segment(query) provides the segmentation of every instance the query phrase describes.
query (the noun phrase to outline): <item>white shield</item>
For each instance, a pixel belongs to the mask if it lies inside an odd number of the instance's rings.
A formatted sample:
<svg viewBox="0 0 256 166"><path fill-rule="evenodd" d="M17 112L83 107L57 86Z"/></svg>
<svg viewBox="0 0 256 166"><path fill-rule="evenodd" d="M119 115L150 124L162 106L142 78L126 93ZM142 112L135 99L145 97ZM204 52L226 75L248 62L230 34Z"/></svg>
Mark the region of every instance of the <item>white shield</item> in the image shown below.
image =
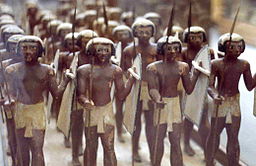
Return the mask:
<svg viewBox="0 0 256 166"><path fill-rule="evenodd" d="M197 82L193 91L190 95L186 95L185 99L184 111L184 115L192 122L199 126L201 119L205 101L207 93L208 83L209 85L209 79L206 75L201 73L198 78ZM208 46L204 46L198 53L194 61L198 62L198 64L201 60L202 64L202 67L207 70L210 71L211 67L209 50ZM194 70L193 66L192 68L192 72Z"/></svg>
<svg viewBox="0 0 256 166"><path fill-rule="evenodd" d="M51 111L53 102L53 98L51 94L49 92L48 96L47 105L47 114L48 124L50 120ZM56 75L58 70L59 56L59 48L56 52L53 64L50 65L54 68L55 76L57 77Z"/></svg>
<svg viewBox="0 0 256 166"><path fill-rule="evenodd" d="M72 104L74 100L75 84L75 80L71 80L68 84L65 90L63 95L59 113L58 117L57 124L58 129L60 129L66 137L69 137L70 130L70 126L71 118L70 118L72 110ZM76 76L76 71L78 63L78 54L75 54L75 55L71 64L70 69L72 73Z"/></svg>
<svg viewBox="0 0 256 166"><path fill-rule="evenodd" d="M253 110L253 114L256 118L256 87L254 90L254 105Z"/></svg>
<svg viewBox="0 0 256 166"><path fill-rule="evenodd" d="M124 125L128 132L132 135L134 131L135 121L135 117L139 100L139 95L141 83L140 79L141 78L142 70L142 65L141 54L138 54L135 59L133 63L133 67L136 67L136 72L140 78L138 79L136 77L136 79L135 83L134 83L130 93L127 97L125 103L124 119L123 120Z"/></svg>

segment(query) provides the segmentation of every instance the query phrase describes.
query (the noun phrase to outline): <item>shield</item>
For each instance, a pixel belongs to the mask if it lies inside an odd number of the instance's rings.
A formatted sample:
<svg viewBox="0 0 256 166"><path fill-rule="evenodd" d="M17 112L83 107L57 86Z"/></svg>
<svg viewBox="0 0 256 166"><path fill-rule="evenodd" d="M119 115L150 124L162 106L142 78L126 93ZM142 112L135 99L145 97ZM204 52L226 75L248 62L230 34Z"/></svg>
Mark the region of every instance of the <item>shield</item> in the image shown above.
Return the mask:
<svg viewBox="0 0 256 166"><path fill-rule="evenodd" d="M207 93L208 83L209 85L209 79L206 75L201 73L198 78L197 82L193 91L190 95L186 95L184 101L185 99L184 112L183 111L185 117L186 117L192 122L198 126L199 126L201 119L205 101ZM194 61L198 62L198 64L201 60L202 64L202 67L207 70L210 71L211 67L209 49L207 45L206 45L199 51ZM193 66L192 68L192 72L194 70Z"/></svg>
<svg viewBox="0 0 256 166"><path fill-rule="evenodd" d="M118 42L117 46L116 47L115 57L111 57L111 61L115 64L119 66L121 65L122 49L121 42ZM117 110L116 106L115 93L115 86L113 82L111 89L111 98L113 107L113 111L115 114Z"/></svg>
<svg viewBox="0 0 256 166"><path fill-rule="evenodd" d="M123 120L124 125L128 132L132 135L134 131L135 121L135 117L139 100L139 96L141 83L140 79L141 78L142 70L142 65L141 54L138 54L135 59L133 63L133 67L136 67L136 71L138 76L141 77L138 79L136 79L135 83L134 83L130 93L127 97L125 103L124 119Z"/></svg>
<svg viewBox="0 0 256 166"><path fill-rule="evenodd" d="M254 105L253 110L253 114L256 118L256 87L254 90Z"/></svg>
<svg viewBox="0 0 256 166"><path fill-rule="evenodd" d="M51 94L49 92L48 96L47 105L47 114L48 124L50 120L50 115L51 115L50 113L52 108L53 100L53 98ZM53 64L50 65L53 66L55 74L56 75L58 70L59 56L59 48L56 52Z"/></svg>
<svg viewBox="0 0 256 166"><path fill-rule="evenodd" d="M57 124L58 129L60 129L67 138L69 137L70 129L71 116L72 108L72 104L74 99L75 89L75 80L73 80L69 82L64 92L61 103L60 108ZM76 76L76 71L78 63L78 54L75 54L75 55L71 64L70 69L75 76Z"/></svg>
<svg viewBox="0 0 256 166"><path fill-rule="evenodd" d="M121 42L118 42L117 46L116 47L116 54L115 52L116 59L118 64L116 65L120 66L121 65L122 51L122 46Z"/></svg>
<svg viewBox="0 0 256 166"><path fill-rule="evenodd" d="M119 66L121 65L122 50L122 47L121 42L118 42L118 43L115 50L115 56L112 56L111 59L112 63L113 63Z"/></svg>

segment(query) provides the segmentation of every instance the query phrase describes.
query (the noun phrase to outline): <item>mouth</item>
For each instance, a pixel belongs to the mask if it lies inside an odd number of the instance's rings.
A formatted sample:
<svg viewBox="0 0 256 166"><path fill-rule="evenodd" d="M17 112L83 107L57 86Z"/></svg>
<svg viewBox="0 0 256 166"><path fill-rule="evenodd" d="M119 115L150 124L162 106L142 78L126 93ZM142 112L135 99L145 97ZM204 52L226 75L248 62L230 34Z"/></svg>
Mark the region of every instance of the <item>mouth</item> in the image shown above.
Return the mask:
<svg viewBox="0 0 256 166"><path fill-rule="evenodd" d="M25 61L30 62L34 59L33 58L31 55L25 55Z"/></svg>

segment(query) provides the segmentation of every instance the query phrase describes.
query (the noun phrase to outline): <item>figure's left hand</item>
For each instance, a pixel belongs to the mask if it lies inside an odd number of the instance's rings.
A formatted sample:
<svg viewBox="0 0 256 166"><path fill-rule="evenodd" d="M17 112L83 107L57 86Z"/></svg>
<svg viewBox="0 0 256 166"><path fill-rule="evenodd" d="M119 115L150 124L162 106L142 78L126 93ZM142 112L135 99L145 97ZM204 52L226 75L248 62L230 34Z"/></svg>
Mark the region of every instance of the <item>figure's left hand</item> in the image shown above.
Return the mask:
<svg viewBox="0 0 256 166"><path fill-rule="evenodd" d="M75 77L75 75L69 70L71 69L67 69L65 72L65 76L70 79L74 79Z"/></svg>
<svg viewBox="0 0 256 166"><path fill-rule="evenodd" d="M192 61L192 64L194 68L204 74L209 77L210 75L210 71L207 70L202 67L203 65L202 66L202 61L199 62L199 63L195 61Z"/></svg>

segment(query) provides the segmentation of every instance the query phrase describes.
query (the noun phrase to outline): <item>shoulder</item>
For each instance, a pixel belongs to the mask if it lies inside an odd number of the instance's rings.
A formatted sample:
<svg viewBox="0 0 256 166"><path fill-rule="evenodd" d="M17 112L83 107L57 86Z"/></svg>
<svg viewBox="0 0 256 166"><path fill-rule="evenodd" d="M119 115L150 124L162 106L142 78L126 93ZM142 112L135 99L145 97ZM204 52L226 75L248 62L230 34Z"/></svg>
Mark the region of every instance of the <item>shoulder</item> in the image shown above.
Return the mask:
<svg viewBox="0 0 256 166"><path fill-rule="evenodd" d="M110 66L116 75L117 74L122 74L123 70L122 72L121 66L120 68L119 66L115 64L111 64L111 66Z"/></svg>
<svg viewBox="0 0 256 166"><path fill-rule="evenodd" d="M134 48L133 44L130 44L124 48L123 52L127 54L131 54Z"/></svg>
<svg viewBox="0 0 256 166"><path fill-rule="evenodd" d="M11 64L12 59L6 59L8 60L4 60L3 63L3 68L5 68Z"/></svg>
<svg viewBox="0 0 256 166"><path fill-rule="evenodd" d="M156 72L157 71L157 67L161 65L163 61L161 59L160 61L156 61L151 63L147 66L147 70L150 71Z"/></svg>
<svg viewBox="0 0 256 166"><path fill-rule="evenodd" d="M238 59L238 63L243 66L243 67L247 69L248 68L250 68L250 63L246 60L242 59Z"/></svg>
<svg viewBox="0 0 256 166"><path fill-rule="evenodd" d="M79 74L82 74L87 72L90 71L91 67L91 64L86 64L79 66L77 70L78 75Z"/></svg>
<svg viewBox="0 0 256 166"><path fill-rule="evenodd" d="M22 63L17 63L7 66L5 70L7 74L11 74L15 73L19 71L22 71L23 70L22 67L23 66Z"/></svg>
<svg viewBox="0 0 256 166"><path fill-rule="evenodd" d="M55 75L54 70L50 65L44 64L40 64L40 68L41 72L45 73L50 76L54 76Z"/></svg>

